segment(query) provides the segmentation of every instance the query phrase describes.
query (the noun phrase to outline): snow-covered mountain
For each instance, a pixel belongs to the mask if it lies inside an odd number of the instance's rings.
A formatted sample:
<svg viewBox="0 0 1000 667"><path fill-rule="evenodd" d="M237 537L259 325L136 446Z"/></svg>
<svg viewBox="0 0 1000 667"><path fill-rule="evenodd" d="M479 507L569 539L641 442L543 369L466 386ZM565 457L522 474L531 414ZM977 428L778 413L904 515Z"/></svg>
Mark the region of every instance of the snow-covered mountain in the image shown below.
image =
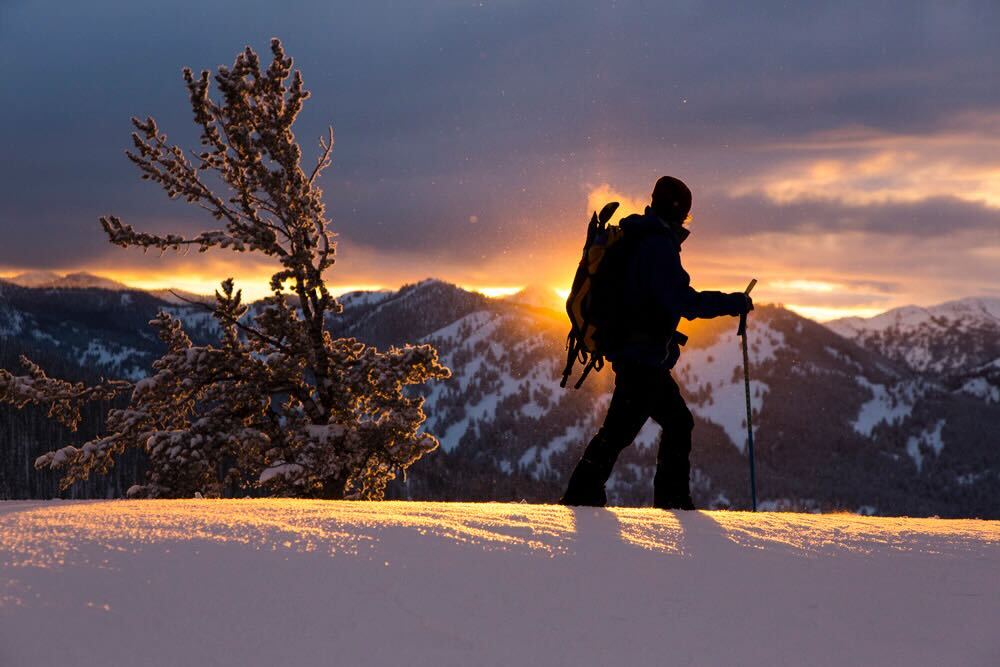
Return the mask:
<svg viewBox="0 0 1000 667"><path fill-rule="evenodd" d="M825 327L778 307L759 307L751 319L752 402L755 412L760 488L765 507L844 508L863 511L921 513L996 513L996 492L979 484L996 484L1000 463L995 441L983 424L1000 425L999 407L927 380L896 360L860 346ZM420 462L396 492L408 498L554 499L584 444L598 428L609 398L610 372L595 376L577 392L557 385L564 358L565 316L552 310L472 294L433 280L355 307L348 303L335 329L382 346L420 339L435 344L454 373L452 380L434 385L427 396L428 428L442 439L442 451ZM692 338L675 371L698 422L694 458L695 499L705 506L745 506L748 502L741 355L733 319L688 323L683 328ZM613 500L631 504L648 504L658 427L650 422L624 455L610 485Z"/></svg>
<svg viewBox="0 0 1000 667"><path fill-rule="evenodd" d="M828 327L863 346L900 363L927 380L992 403L1000 403L1000 298L978 297L952 301L928 308L909 306L895 309L871 318L846 318L827 323Z"/></svg>
<svg viewBox="0 0 1000 667"><path fill-rule="evenodd" d="M103 277L85 272L68 273L64 275L49 271L29 271L4 279L8 282L25 287L48 288L94 288L116 290L125 290L129 289L125 284Z"/></svg>
<svg viewBox="0 0 1000 667"><path fill-rule="evenodd" d="M838 333L904 363L915 371L943 373L967 371L1000 358L1000 298L977 297L947 302L933 307L906 306L894 309L870 318L849 317L828 322L827 326Z"/></svg>
<svg viewBox="0 0 1000 667"><path fill-rule="evenodd" d="M39 270L26 272L5 278L0 278L0 285L7 283L23 287L54 289L100 289L127 292L144 292L169 303L176 304L195 302L212 302L215 298L210 294L198 294L174 288L144 290L140 290L106 277L86 272L80 272L61 274L51 271Z"/></svg>
<svg viewBox="0 0 1000 667"><path fill-rule="evenodd" d="M906 334L893 337L893 346L883 348L860 334L864 323L826 327L778 307L761 306L752 315L750 328L752 389L760 497L764 508L842 509L888 514L1000 516L1000 446L1000 402L988 398L999 365L957 365L953 380L907 363ZM348 335L381 347L415 341L433 342L455 375L426 389L427 429L441 438L441 449L417 463L389 492L395 497L474 500L505 499L551 500L557 497L574 462L604 416L612 377L609 370L591 377L581 390L559 388L567 327L564 313L511 299L492 299L434 279L393 291L353 292L340 298L345 311L329 322L335 335ZM0 361L9 368L23 350L58 375L140 377L160 350L145 324L161 307L182 318L196 340L211 340L217 333L206 310L189 304L166 303L147 293L131 291L32 289L7 284L0 289ZM732 318L683 324L691 339L675 372L696 418L693 480L696 503L709 507L744 507L749 503L741 355ZM650 422L622 457L609 489L615 503L649 504L658 427ZM40 416L28 420L14 436L0 434L0 449L14 450L0 468L0 497L23 487L24 463L51 446L55 432ZM988 348L983 322L963 320L917 338L933 355L940 349L933 332L955 341L967 336ZM50 487L36 480L33 493L51 494ZM985 382L986 398L970 389ZM104 492L99 484L79 493ZM938 327L940 316L923 321Z"/></svg>

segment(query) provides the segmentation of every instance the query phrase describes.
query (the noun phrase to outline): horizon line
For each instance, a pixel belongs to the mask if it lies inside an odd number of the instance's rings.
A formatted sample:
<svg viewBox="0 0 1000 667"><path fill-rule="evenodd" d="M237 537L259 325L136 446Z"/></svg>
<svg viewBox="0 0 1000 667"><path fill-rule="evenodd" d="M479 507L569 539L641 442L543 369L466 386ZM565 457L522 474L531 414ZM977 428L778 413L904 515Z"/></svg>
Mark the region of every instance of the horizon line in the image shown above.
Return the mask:
<svg viewBox="0 0 1000 667"><path fill-rule="evenodd" d="M176 287L127 282L89 271L70 271L65 273L44 269L31 271L0 272L0 282L6 282L30 289L58 288L63 289L126 289L154 294L158 292L179 292L201 297L212 297L214 293L207 293ZM379 283L343 284L330 286L330 293L338 298L347 294L384 291L395 292L407 287L433 281L440 282L471 293L477 293L492 299L505 299L533 287L551 290L554 305L559 304L554 310L562 312L561 301L566 298L569 290L539 283L523 285L478 285L464 284L429 276L419 280L406 281L395 287ZM876 308L839 308L780 302L762 302L758 305L781 307L807 319L823 324L848 318L870 319L905 308L932 308L950 303L973 299L1000 299L1000 297L983 294L971 294L961 297L929 305L909 304L882 309ZM32 274L46 274L62 279L72 276L85 276L107 281L109 285L76 286L27 285L12 280ZM267 291L258 296L248 295L252 301L256 301L271 293Z"/></svg>

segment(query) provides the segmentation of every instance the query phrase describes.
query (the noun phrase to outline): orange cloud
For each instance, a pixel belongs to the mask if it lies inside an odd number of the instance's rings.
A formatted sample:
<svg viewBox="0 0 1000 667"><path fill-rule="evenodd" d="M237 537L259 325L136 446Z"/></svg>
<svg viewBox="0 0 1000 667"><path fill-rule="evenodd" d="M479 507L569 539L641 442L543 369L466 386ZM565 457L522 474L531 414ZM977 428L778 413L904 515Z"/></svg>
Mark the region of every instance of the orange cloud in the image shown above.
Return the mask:
<svg viewBox="0 0 1000 667"><path fill-rule="evenodd" d="M642 213L649 201L649 196L635 197L626 194L614 188L608 182L590 188L588 193L586 215L588 216L594 211L599 211L606 203L617 201L620 205L610 222L615 225L622 218L635 213Z"/></svg>
<svg viewBox="0 0 1000 667"><path fill-rule="evenodd" d="M775 155L775 164L736 182L729 190L732 195L762 194L780 204L812 199L832 199L855 205L917 202L937 197L951 197L1000 209L1000 141L997 137L1000 116L976 114L957 118L952 127L927 135L885 133L862 128L822 134L806 141L764 147Z"/></svg>
<svg viewBox="0 0 1000 667"><path fill-rule="evenodd" d="M775 280L770 283L771 288L778 291L801 291L819 293L830 293L843 288L840 284L824 281L796 279L790 280Z"/></svg>
<svg viewBox="0 0 1000 667"><path fill-rule="evenodd" d="M822 322L828 321L845 317L861 317L865 318L874 316L884 312L885 308L862 307L856 306L852 307L848 306L831 307L803 305L802 304L782 304L787 308L807 318Z"/></svg>

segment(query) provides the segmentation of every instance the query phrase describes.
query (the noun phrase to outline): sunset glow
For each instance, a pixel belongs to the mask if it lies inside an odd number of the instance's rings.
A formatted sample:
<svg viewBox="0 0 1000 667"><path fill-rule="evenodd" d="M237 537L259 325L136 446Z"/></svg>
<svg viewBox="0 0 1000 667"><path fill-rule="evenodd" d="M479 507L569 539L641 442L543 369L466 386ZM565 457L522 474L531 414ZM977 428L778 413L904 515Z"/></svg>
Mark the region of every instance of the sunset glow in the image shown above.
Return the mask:
<svg viewBox="0 0 1000 667"><path fill-rule="evenodd" d="M799 142L780 143L768 149L777 159L777 165L744 179L733 187L733 192L742 195L759 192L780 203L826 199L838 199L854 205L876 205L896 202L912 203L940 197L955 198L1000 209L1000 143L994 134L1000 122L1000 113L962 114L949 120L949 126L940 132L928 135L896 134L861 128L849 128L823 133Z"/></svg>
<svg viewBox="0 0 1000 667"><path fill-rule="evenodd" d="M751 271L761 281L753 297L759 303L779 303L803 316L822 321L851 316L868 317L908 303L934 303L947 299L949 289L945 281L922 282L917 271L908 273L904 281L887 270L878 272L879 262L897 257L897 251L879 252L897 245L897 239L881 239L854 223L842 233L770 233L738 247L717 240L718 234L731 221L709 206L701 208L696 193L692 240L685 245L685 264L697 289L741 290ZM625 188L606 182L583 187L573 214L562 214L561 228L566 230L555 244L524 243L525 247L472 268L452 261L439 263L437 270L411 263L385 260L385 251L349 243L338 253L339 261L330 272L334 294L360 290L392 289L433 276L494 298L513 295L528 285L549 285L555 296L553 306L566 299L589 215L611 200L621 204L611 223L644 209L649 198L640 186ZM889 145L895 153L880 149L855 163L846 163L842 157L821 158L810 163L784 162L732 186L735 196L751 196L755 191L786 205L815 198L850 197L861 210L894 201L916 201L936 195L934 188L914 188L917 176L889 177L894 169L931 149L948 150L948 146L972 146L971 139L912 139L846 135L775 148L780 157L800 151L853 151ZM138 289L153 290L174 289L197 294L213 294L222 279L232 276L248 301L269 295L268 280L277 267L265 261L217 252L206 254L166 255L154 258L127 252L111 269L105 261L50 269L62 273L86 271ZM983 164L974 180L968 168L954 169L948 178L957 196L993 205L992 193L1000 168ZM999 239L969 249L967 264L973 268L994 264ZM853 269L837 270L837 265L868 254L864 278ZM37 267L7 264L0 276L9 277ZM809 257L818 272L804 275L797 257ZM899 244L899 249L911 256L924 251L919 243ZM793 169L796 179L790 182L782 169ZM941 182L942 174L924 174L935 182ZM934 254L938 246L930 243L926 251Z"/></svg>
<svg viewBox="0 0 1000 667"><path fill-rule="evenodd" d="M807 318L823 322L845 317L860 317L865 318L874 316L880 314L884 310L877 308L849 307L842 307L838 308L832 307L810 306L786 303L782 305L786 308L795 312Z"/></svg>
<svg viewBox="0 0 1000 667"><path fill-rule="evenodd" d="M523 286L463 286L463 288L473 292L477 292L493 298L499 298L509 296L515 294L523 289Z"/></svg>
<svg viewBox="0 0 1000 667"><path fill-rule="evenodd" d="M531 32L497 42L493 30L512 17L495 7L479 6L465 43L446 53L411 35L373 34L355 47L348 24L327 23L339 40L300 38L294 47L312 101L296 125L305 163L315 158L317 138L332 124L338 136L333 168L320 181L338 244L337 262L326 278L339 290L393 288L433 277L497 298L531 285L546 285L565 295L577 264L588 218L610 200L621 204L612 221L645 210L655 178L668 172L685 180L693 189L692 234L682 254L694 288L736 291L757 277L756 302L790 304L799 313L825 319L874 313L909 304L926 306L961 297L1000 294L1000 118L991 71L995 36L984 31L992 22L966 7L917 12L942 30L932 43L915 42L885 10L871 12L877 41L805 12L801 24L782 14L762 20L775 40L733 41L730 28L768 12L750 7L724 18L703 7L705 32L662 42L660 23L690 20L669 8L634 5L581 14L578 34L600 41L613 33L620 47L567 58L559 38L534 43ZM152 114L173 142L192 130L189 113L146 85L150 75L183 96L178 67L211 67L222 56L198 40L168 43L159 50L118 41L118 18L108 13L81 30L75 22L50 40L30 40L28 26L46 23L21 17L24 32L11 31L11 50L24 52L10 72L10 89L36 90L39 80L55 83L0 110L11 154L32 157L9 172L0 271L88 271L139 288L211 293L230 275L249 300L264 297L276 265L242 253L144 254L109 248L96 222L112 212L140 231L192 235L218 224L144 183L121 155L130 116ZM111 96L42 46L58 42L86 58L108 57L126 65ZM416 66L434 74L432 85L421 86L379 57L394 48L410 49ZM795 56L804 44L826 44L852 39L850 64ZM89 175L53 168L47 145L69 145L87 160ZM428 12L444 27L466 10L444 6ZM74 81L91 106L67 104L64 81ZM739 63L738 86L719 78L718 62ZM365 63L369 76L359 78L334 68L332 63ZM263 24L279 26L287 7L264 10ZM548 26L536 6L516 20ZM227 26L225 39L242 44L248 37ZM302 8L288 31L311 20ZM471 63L467 69L447 67L442 60ZM461 109L442 106L442 99L461 100ZM228 26L219 8L204 10ZM420 113L400 112L399 98ZM155 73L138 67L146 61L156 63ZM111 51L98 57L94 44Z"/></svg>
<svg viewBox="0 0 1000 667"><path fill-rule="evenodd" d="M778 290L795 291L801 291L823 293L829 293L835 291L839 286L835 284L821 281L803 280L782 280L772 281L769 286L774 289Z"/></svg>

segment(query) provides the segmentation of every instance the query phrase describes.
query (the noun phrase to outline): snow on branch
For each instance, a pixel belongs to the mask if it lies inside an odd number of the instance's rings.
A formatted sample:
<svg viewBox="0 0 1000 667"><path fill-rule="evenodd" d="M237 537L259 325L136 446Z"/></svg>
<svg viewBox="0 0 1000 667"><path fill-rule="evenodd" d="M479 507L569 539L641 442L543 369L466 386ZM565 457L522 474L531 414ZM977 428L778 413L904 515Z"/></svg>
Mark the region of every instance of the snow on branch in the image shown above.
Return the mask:
<svg viewBox="0 0 1000 667"><path fill-rule="evenodd" d="M98 385L90 386L48 377L40 367L22 354L20 361L28 375L17 376L4 369L0 369L0 402L13 404L20 409L28 405L39 405L48 406L48 417L52 418L72 430L76 429L81 419L81 409L85 404L96 401L110 400L133 386L130 382L119 380L102 380Z"/></svg>

